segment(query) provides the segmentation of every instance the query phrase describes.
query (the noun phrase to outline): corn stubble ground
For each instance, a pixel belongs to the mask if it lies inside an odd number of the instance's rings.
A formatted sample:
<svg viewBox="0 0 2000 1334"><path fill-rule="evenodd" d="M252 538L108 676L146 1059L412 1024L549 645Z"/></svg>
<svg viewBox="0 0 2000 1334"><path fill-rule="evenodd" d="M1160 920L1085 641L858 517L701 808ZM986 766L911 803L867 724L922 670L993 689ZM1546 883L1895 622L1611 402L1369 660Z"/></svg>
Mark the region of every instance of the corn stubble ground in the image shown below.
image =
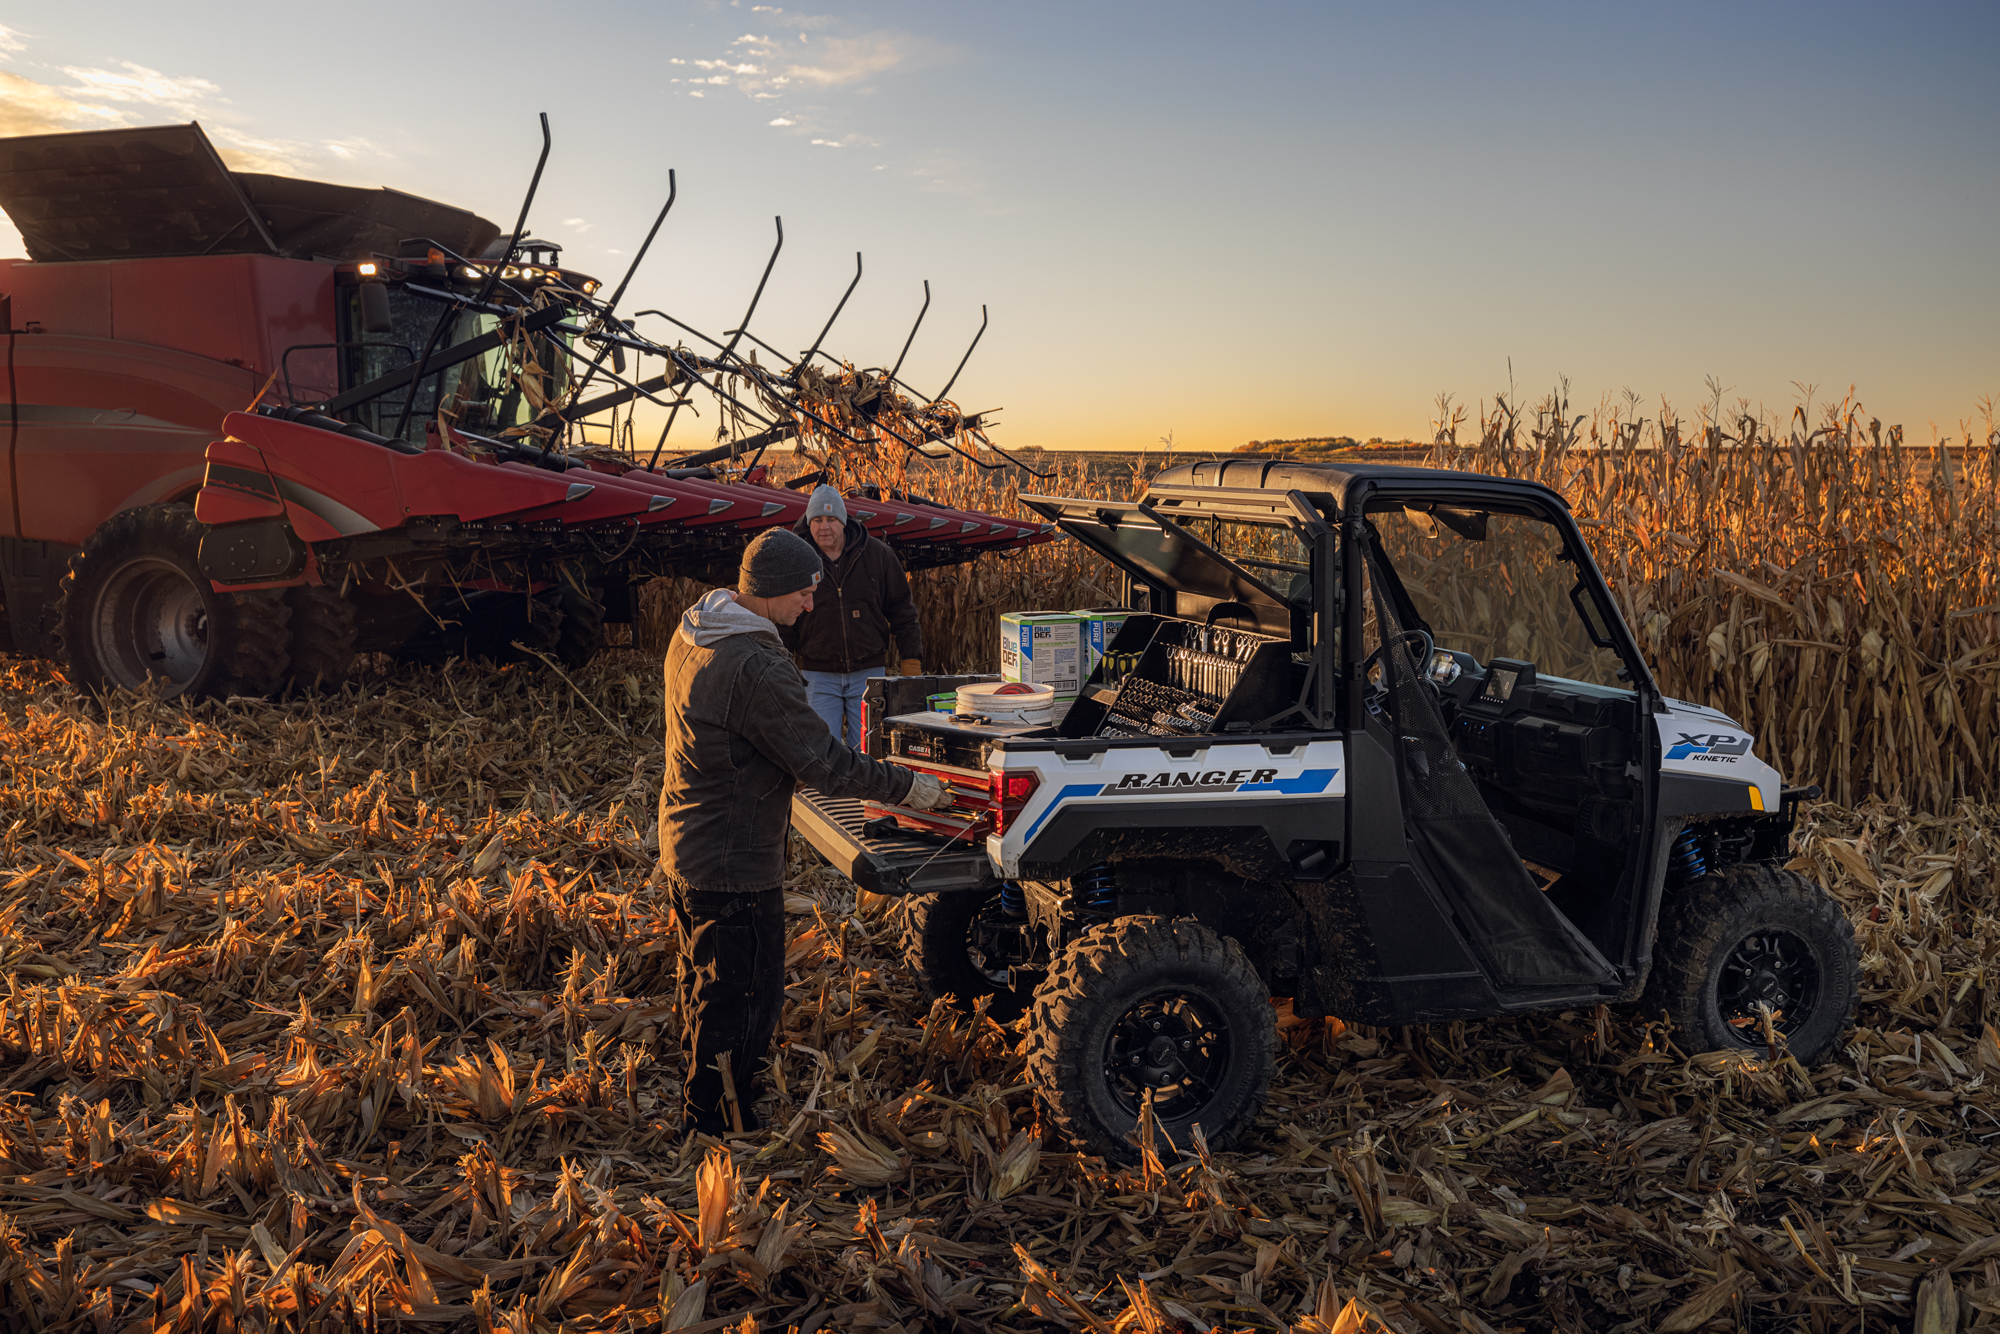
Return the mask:
<svg viewBox="0 0 2000 1334"><path fill-rule="evenodd" d="M1386 1032L1278 1017L1286 1043L1270 1106L1238 1153L1155 1140L1136 1169L1079 1159L1043 1134L1011 1032L924 1002L897 959L895 905L870 901L794 844L788 996L767 1130L719 1145L680 1137L669 1116L680 1076L669 920L649 888L660 761L658 654L695 585L662 580L644 593L636 641L570 676L515 668L375 671L334 699L190 705L79 699L46 664L0 659L0 966L0 1318L41 1330L434 1329L1392 1329L1401 1331L1977 1328L2000 1326L2000 1034L1996 1036L1993 759L2000 745L2000 461L1989 417L1983 448L1913 450L1845 402L1814 422L1604 409L1573 415L1559 393L1525 413L1497 396L1476 424L1443 402L1431 463L1540 478L1568 495L1668 692L1729 708L1792 781L1822 781L1837 800L1807 810L1793 865L1830 889L1856 923L1866 974L1858 1024L1832 1062L1808 1072L1784 1055L1686 1058L1648 1015L1597 1011ZM915 577L932 669L990 670L999 610L1103 604L1115 590L1104 564L1062 542ZM880 477L957 505L1014 514L1016 490L1126 497L1143 478L1069 459L1050 480L957 467Z"/></svg>
<svg viewBox="0 0 2000 1334"><path fill-rule="evenodd" d="M680 1137L668 1116L679 1076L670 926L649 888L661 710L656 659L628 648L568 677L520 668L378 672L332 700L194 705L79 699L45 663L0 662L3 1000L0 1012L0 1301L11 1329L333 1329L410 1323L461 1329L1611 1329L1960 1327L2000 1323L2000 1043L1990 1025L1999 934L1989 897L1996 812L1964 801L1942 815L1818 806L1802 831L1797 865L1836 893L1860 930L1867 978L1858 1025L1838 1059L1812 1072L1785 1058L1685 1058L1646 1016L1602 1011L1385 1032L1290 1020L1272 1102L1239 1153L1157 1141L1135 1169L1079 1158L1043 1136L1011 1032L923 1001L896 957L894 905L868 901L795 844L784 1031L766 1130L719 1145Z"/></svg>

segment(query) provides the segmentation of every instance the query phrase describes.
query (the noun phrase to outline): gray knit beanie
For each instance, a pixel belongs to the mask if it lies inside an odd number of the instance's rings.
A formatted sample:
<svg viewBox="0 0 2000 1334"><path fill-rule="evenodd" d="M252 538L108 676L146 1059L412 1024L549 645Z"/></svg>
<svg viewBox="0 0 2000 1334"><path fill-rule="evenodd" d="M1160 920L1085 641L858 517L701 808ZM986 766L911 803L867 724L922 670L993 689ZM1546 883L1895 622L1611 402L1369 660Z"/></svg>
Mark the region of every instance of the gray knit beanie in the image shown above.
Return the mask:
<svg viewBox="0 0 2000 1334"><path fill-rule="evenodd" d="M842 496L832 485L823 483L814 489L808 500L805 513L807 521L822 517L832 517L845 524L849 516Z"/></svg>
<svg viewBox="0 0 2000 1334"><path fill-rule="evenodd" d="M814 587L820 580L823 568L820 554L814 546L786 528L770 528L759 534L747 547L742 557L739 572L738 593L755 597L779 597Z"/></svg>

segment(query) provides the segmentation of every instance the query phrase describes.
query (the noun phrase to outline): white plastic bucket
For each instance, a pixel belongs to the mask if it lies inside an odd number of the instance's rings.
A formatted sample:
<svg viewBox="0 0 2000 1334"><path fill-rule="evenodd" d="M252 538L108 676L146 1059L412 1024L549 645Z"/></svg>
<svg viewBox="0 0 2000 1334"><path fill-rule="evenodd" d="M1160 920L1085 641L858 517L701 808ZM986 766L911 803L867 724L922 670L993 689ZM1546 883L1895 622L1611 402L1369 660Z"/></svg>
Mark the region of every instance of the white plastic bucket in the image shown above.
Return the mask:
<svg viewBox="0 0 2000 1334"><path fill-rule="evenodd" d="M997 724L1049 725L1056 696L1052 686L1018 682L983 682L961 686L957 692L957 713L967 715L980 715Z"/></svg>

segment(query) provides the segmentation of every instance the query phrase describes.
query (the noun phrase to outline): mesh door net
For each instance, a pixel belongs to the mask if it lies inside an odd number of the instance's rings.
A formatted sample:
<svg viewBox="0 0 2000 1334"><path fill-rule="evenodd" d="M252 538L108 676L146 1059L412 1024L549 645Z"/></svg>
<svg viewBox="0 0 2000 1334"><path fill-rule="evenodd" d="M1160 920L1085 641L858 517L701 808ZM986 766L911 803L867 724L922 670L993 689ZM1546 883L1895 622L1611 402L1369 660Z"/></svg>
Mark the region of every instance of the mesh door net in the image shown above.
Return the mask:
<svg viewBox="0 0 2000 1334"><path fill-rule="evenodd" d="M1550 987L1600 984L1615 980L1614 970L1598 951L1540 892L1452 746L1437 700L1418 672L1417 635L1407 634L1386 592L1379 551L1370 546L1370 582L1379 628L1386 717L1396 741L1397 765L1411 844L1497 984L1507 987Z"/></svg>

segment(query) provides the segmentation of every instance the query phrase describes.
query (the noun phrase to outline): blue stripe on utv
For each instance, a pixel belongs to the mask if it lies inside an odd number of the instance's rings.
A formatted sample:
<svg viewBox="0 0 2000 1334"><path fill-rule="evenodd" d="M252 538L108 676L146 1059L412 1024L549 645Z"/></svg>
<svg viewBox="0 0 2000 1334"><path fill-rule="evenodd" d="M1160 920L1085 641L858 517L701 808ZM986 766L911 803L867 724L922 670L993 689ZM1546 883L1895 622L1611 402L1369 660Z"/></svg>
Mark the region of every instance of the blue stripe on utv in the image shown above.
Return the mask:
<svg viewBox="0 0 2000 1334"><path fill-rule="evenodd" d="M1247 784L1238 788L1238 792L1272 792L1294 795L1312 794L1326 791L1338 769L1307 769L1295 777L1262 784Z"/></svg>
<svg viewBox="0 0 2000 1334"><path fill-rule="evenodd" d="M1097 795L1102 791L1105 782L1101 779L1092 783L1067 785L1059 791L1049 805L1022 836L1024 848L1040 827L1064 801L1074 796Z"/></svg>

